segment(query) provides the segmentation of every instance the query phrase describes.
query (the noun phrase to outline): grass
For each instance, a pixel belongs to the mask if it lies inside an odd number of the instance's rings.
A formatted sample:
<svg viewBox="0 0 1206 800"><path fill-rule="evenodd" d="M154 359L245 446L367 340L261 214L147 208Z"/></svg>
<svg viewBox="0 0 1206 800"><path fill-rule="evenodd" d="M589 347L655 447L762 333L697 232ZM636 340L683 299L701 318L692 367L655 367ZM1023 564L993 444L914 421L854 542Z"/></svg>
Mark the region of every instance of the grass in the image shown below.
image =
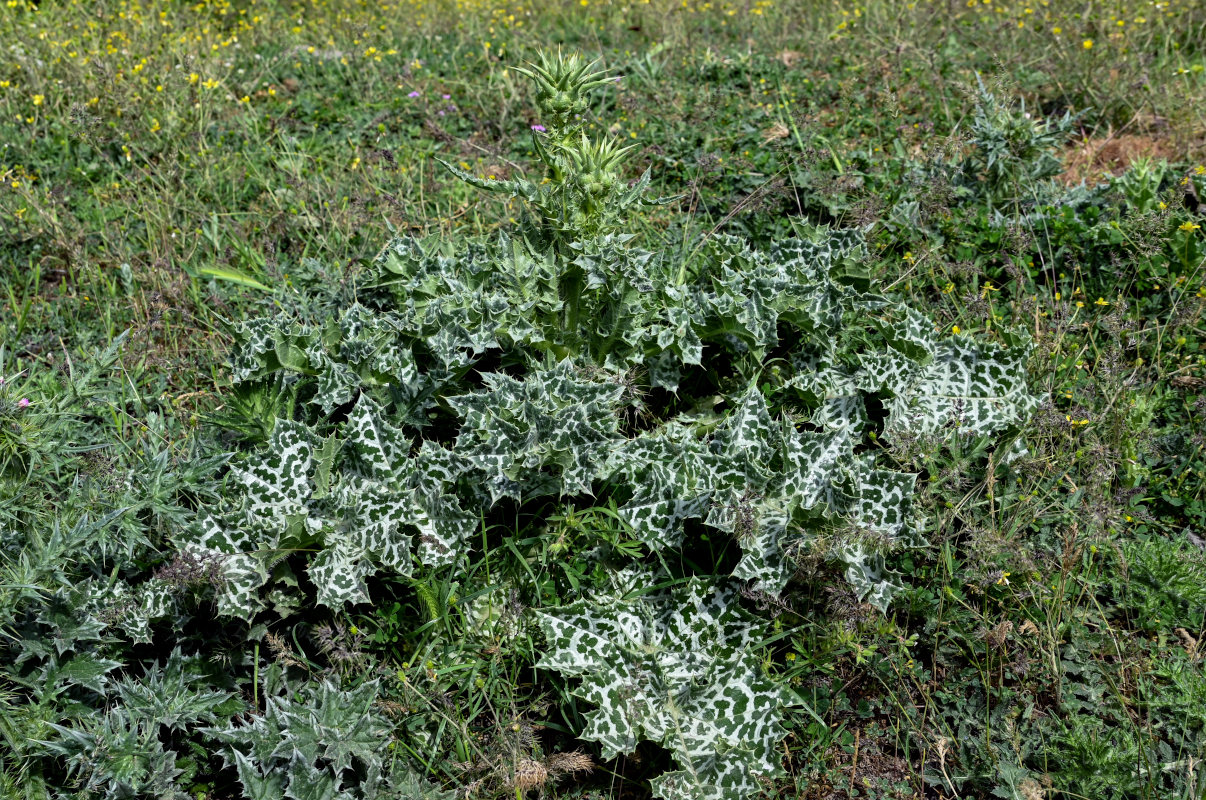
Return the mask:
<svg viewBox="0 0 1206 800"><path fill-rule="evenodd" d="M135 571L162 568L175 507L199 503L195 442L215 435L207 421L234 403L223 373L231 323L276 308L317 315L314 295L354 297L361 268L394 229L446 237L495 231L519 212L456 182L435 163L441 157L487 178L531 170L531 97L509 67L558 42L600 59L625 77L599 105L593 125L636 143L660 194L680 197L650 213L639 235L689 253L699 234L738 233L762 245L815 224L875 225L873 275L946 328L1005 337L1019 327L1033 336L1032 388L1048 399L1028 427L1013 484L1001 484L984 442L906 443L891 454L920 473L929 548L901 564L910 588L885 618L836 588L820 563L778 622L766 663L800 692L784 754L790 777L767 796L835 797L1200 798L1206 745L1202 528L1206 527L1202 192L1206 186L1206 12L1192 0L1092 2L669 2L234 2L162 3L11 0L0 12L0 375L1 546L23 568L0 579L0 594L14 606L71 584L63 566L80 547L125 548ZM264 641L265 659L320 674L388 664L395 717L405 729L439 731L407 754L448 786L505 786L490 753L519 751L540 729L567 740L584 712L532 670L536 643L505 630L511 591L520 581L556 593L568 551L626 544L624 531L602 513L563 519L554 539L523 521L482 535L501 542L460 586L431 578L375 588L392 601L314 632ZM1058 147L1060 185L1109 183L1095 198L1039 194L1048 184L1011 166L989 195L958 197L943 180L942 165L974 150L977 97L984 86L1006 106L1049 121L1071 112L1069 139ZM638 797L665 757L652 748L604 765L576 791ZM47 736L46 720L21 707L35 692L14 673L0 680L0 733L15 742ZM238 635L202 632L213 653L245 658ZM202 779L193 790L233 798L230 778ZM32 779L15 766L0 789L18 798ZM994 218L1052 203L1060 213ZM120 510L118 532L91 527ZM34 542L15 538L19 525L44 532Z"/></svg>

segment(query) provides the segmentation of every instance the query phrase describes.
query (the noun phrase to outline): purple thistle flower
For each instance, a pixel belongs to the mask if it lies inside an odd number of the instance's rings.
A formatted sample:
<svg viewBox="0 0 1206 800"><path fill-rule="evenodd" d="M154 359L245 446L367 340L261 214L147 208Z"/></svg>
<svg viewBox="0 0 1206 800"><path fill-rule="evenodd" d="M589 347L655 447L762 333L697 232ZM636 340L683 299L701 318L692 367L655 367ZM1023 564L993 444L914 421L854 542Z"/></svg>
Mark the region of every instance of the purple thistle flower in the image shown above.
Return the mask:
<svg viewBox="0 0 1206 800"><path fill-rule="evenodd" d="M421 96L421 93L417 90L415 90L410 92L407 96L412 98L416 98Z"/></svg>
<svg viewBox="0 0 1206 800"><path fill-rule="evenodd" d="M450 94L443 94L441 99L446 99L444 100L450 99Z"/></svg>
<svg viewBox="0 0 1206 800"><path fill-rule="evenodd" d="M546 132L545 126L538 124L531 125L531 130L537 132Z"/></svg>
<svg viewBox="0 0 1206 800"><path fill-rule="evenodd" d="M32 402L27 398L21 398L17 404L18 408L22 408L23 409L29 406Z"/></svg>

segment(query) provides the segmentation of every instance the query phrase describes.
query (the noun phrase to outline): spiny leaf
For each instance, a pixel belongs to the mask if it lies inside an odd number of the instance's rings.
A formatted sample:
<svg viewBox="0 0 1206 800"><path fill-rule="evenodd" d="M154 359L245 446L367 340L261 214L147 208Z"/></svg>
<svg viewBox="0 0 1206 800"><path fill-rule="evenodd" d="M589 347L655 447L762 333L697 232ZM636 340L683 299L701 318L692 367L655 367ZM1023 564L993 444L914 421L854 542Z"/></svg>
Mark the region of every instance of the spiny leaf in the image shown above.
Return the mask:
<svg viewBox="0 0 1206 800"><path fill-rule="evenodd" d="M966 435L991 434L1022 423L1038 405L1039 400L1028 392L1025 376L1026 349L1022 348L1005 348L955 335L936 346L933 361L918 371L915 378L899 391L888 407L890 414L883 434L889 438L900 435L934 433L949 428Z"/></svg>
<svg viewBox="0 0 1206 800"><path fill-rule="evenodd" d="M457 451L486 475L487 484L495 500L504 496L521 497L526 490L543 490L543 483L524 479L550 469L559 480L561 494L588 493L618 428L617 405L624 388L614 382L584 379L568 360L549 371L535 374L522 381L497 373L483 375L488 391L449 398L449 402L465 420L457 439Z"/></svg>
<svg viewBox="0 0 1206 800"><path fill-rule="evenodd" d="M250 800L284 800L284 777L282 773L271 771L266 775L261 773L252 760L239 751L234 751L234 758L240 783L246 796Z"/></svg>
<svg viewBox="0 0 1206 800"><path fill-rule="evenodd" d="M537 615L548 642L548 651L539 665L582 679L576 693L599 708L590 714L582 737L602 743L605 759L633 751L641 738L658 742L669 749L683 769L663 776L654 783L658 796L670 799L707 798L730 800L747 797L759 789L757 778L781 772L775 745L786 732L779 726L779 710L790 701L788 694L764 675L754 648L761 635L759 623L739 607L737 586L730 582L693 579L670 591L632 599L614 598L576 604Z"/></svg>

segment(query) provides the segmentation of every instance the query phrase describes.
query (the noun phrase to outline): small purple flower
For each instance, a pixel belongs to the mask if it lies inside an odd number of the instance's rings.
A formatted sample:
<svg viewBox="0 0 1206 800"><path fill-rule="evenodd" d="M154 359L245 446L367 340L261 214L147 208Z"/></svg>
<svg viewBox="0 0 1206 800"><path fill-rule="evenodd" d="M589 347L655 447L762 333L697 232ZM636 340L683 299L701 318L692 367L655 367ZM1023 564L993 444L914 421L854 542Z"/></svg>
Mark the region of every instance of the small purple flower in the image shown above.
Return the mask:
<svg viewBox="0 0 1206 800"><path fill-rule="evenodd" d="M27 407L31 404L30 400L27 398L21 398L17 404L18 408L22 408L23 409Z"/></svg>
<svg viewBox="0 0 1206 800"><path fill-rule="evenodd" d="M407 96L411 98L416 98L421 96L421 93L417 90L415 90L410 92Z"/></svg>
<svg viewBox="0 0 1206 800"><path fill-rule="evenodd" d="M447 100L450 99L450 94L443 94L441 98Z"/></svg>
<svg viewBox="0 0 1206 800"><path fill-rule="evenodd" d="M537 132L546 132L546 127L540 124L531 124L531 130Z"/></svg>

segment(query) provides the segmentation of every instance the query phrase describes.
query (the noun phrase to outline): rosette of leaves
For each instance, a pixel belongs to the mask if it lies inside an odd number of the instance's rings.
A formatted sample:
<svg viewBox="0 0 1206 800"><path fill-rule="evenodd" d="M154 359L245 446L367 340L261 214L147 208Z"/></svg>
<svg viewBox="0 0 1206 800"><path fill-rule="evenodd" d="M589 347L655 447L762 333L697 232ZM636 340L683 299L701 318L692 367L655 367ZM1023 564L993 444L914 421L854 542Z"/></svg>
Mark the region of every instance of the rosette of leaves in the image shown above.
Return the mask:
<svg viewBox="0 0 1206 800"><path fill-rule="evenodd" d="M935 237L941 236L940 228L928 220L919 197L929 187L946 187L950 192L949 204L964 206L986 205L992 225L1019 224L1039 225L1044 218L1041 206L1074 204L1086 194L1083 188L1069 190L1050 180L1064 170L1059 150L1073 134L1077 116L1067 113L1059 117L1028 113L1023 102L1019 109L980 83L976 93L974 111L965 136L966 146L960 154L910 164L904 177L907 184L920 191L903 193L883 220L888 227L908 235L922 232Z"/></svg>
<svg viewBox="0 0 1206 800"><path fill-rule="evenodd" d="M991 207L1001 207L1030 200L1023 193L1040 183L1059 174L1064 168L1057 151L1071 135L1076 118L1068 111L1061 117L1040 119L1027 112L1024 105L1019 109L1013 108L986 89L981 82L969 133L973 148L961 164L964 180L974 190L984 194Z"/></svg>
<svg viewBox="0 0 1206 800"><path fill-rule="evenodd" d="M579 111L566 115L548 105L550 132L536 135L546 180L486 183L528 200L530 216L515 229L487 239L436 241L399 237L382 249L356 302L334 305L328 321L309 325L286 315L243 323L232 365L242 407L278 412L233 428L253 438L267 430L266 441L231 457L222 502L207 506L194 529L180 533L179 546L220 565L219 611L249 619L270 603L287 611L302 586L294 569L305 568L319 603L335 608L368 601L372 574L473 568L475 532L515 510L538 517L552 507L582 509L612 503L638 541L667 561L701 525L734 537L742 552L733 574L698 579L670 593L551 612L542 618L553 647L543 664L584 678L583 694L601 707L588 731L611 754L629 751L640 737L664 743L684 768L656 782L664 797L740 797L753 790L756 776L774 774L777 709L785 700L749 658L758 631L735 605L738 580L770 594L784 591L794 575L797 554L822 538L859 595L885 610L900 582L887 565L891 550L919 540L910 502L916 479L880 455L879 442L921 435L990 436L1022 425L1035 402L1025 389L1025 346L938 335L931 321L868 286L862 231L815 230L758 252L734 237L712 236L688 254L643 249L622 223L642 202L648 174L627 185L620 148L583 138ZM578 99L605 79L564 57L531 69L544 104L559 91ZM290 764L274 743L256 758L274 766L247 779L266 781ZM315 781L320 762L308 757L297 768L300 781ZM336 762L321 780L331 785L346 767ZM588 640L575 640L570 623L589 632ZM708 727L709 715L732 718Z"/></svg>
<svg viewBox="0 0 1206 800"><path fill-rule="evenodd" d="M181 545L223 559L219 608L248 618L263 606L262 586L293 582L284 554L313 551L306 568L322 603L335 607L368 599L364 579L380 568L406 574L415 560L430 567L448 566L469 555L466 543L481 517L503 500L519 504L558 495L586 505L613 498L638 537L652 550L679 547L689 518L733 535L744 552L735 574L770 592L781 591L794 573L794 555L820 531L835 533L833 551L857 591L883 609L898 586L883 557L892 548L915 541L910 510L913 478L879 462L871 436L988 435L1021 425L1035 404L1025 387L1025 345L1005 346L964 337L940 338L930 320L869 289L859 270L866 253L861 232L820 230L757 252L735 237L713 236L686 259L643 250L613 224L640 199L645 178L597 207L535 204L530 223L495 239L434 243L400 236L383 249L372 267L372 290L318 327L281 317L242 324L232 375L242 386L294 398L293 419L278 420L265 447L232 461L224 506L212 507ZM544 165L568 186L578 184L595 149L565 119L548 135L567 151ZM603 80L570 58L541 65L545 82L599 85ZM600 224L580 226L572 206Z"/></svg>
<svg viewBox="0 0 1206 800"><path fill-rule="evenodd" d="M760 789L758 779L781 773L776 745L786 732L779 725L779 710L791 701L789 693L765 675L756 651L762 637L762 623L739 606L739 589L735 581L694 579L672 589L631 598L617 597L581 602L537 615L549 648L539 665L582 679L576 693L595 707L580 737L601 743L605 759L632 752L642 738L660 743L670 751L681 768L653 780L655 794L668 800L717 800L746 797Z"/></svg>

